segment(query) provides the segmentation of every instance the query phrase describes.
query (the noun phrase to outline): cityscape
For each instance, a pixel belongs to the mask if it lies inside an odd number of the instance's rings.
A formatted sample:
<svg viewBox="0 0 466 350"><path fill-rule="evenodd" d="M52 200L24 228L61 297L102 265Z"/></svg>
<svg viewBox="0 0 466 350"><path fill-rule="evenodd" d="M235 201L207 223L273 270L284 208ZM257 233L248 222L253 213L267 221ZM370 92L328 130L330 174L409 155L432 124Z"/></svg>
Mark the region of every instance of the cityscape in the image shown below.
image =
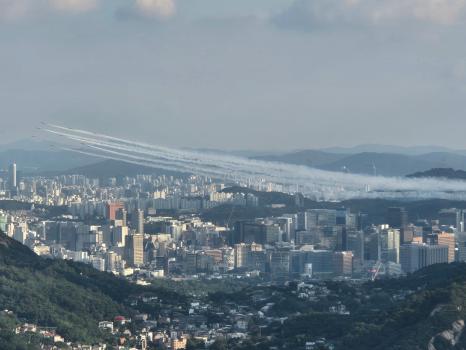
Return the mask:
<svg viewBox="0 0 466 350"><path fill-rule="evenodd" d="M299 192L286 193L277 191L279 184L261 182L229 183L205 176L140 174L134 177L89 178L83 175L37 176L21 176L21 164L12 163L3 173L0 188L1 200L0 229L8 237L26 246L40 257L86 264L97 270L142 286L172 283L243 284L249 286L292 286L300 299L320 303L332 294L325 281L337 281L357 286L371 281L402 277L432 265L466 261L465 209L443 207L431 218L419 218L413 222L405 207L387 207L380 225L367 213L338 205L334 208L307 208L306 198ZM93 326L106 331L122 349L131 344L136 349L160 348L185 349L195 341L209 347L223 339L247 342L260 329L267 329L291 316L273 317L266 310L275 308L273 302L247 306L233 302L226 308L211 300L209 295L194 289L189 294L187 310L175 310L180 306L170 306L156 314L144 313L133 315L139 322L128 329L131 319L129 315L114 315L114 319L103 319ZM75 349L105 349L101 346L71 342L53 329L27 322L16 327L17 334L40 334L39 339L48 339L43 344L66 344ZM253 211L260 208L279 210L281 214L237 219L235 211ZM333 348L333 344L322 337L303 342L299 346L306 349ZM349 315L350 311L336 294L335 302L325 311L329 314ZM263 194L285 195L272 203L264 202ZM208 221L205 214L220 208L228 210ZM225 315L212 322L212 313ZM143 297L144 302L150 303L154 299Z"/></svg>
<svg viewBox="0 0 466 350"><path fill-rule="evenodd" d="M466 350L466 67L466 0L0 0L0 350Z"/></svg>

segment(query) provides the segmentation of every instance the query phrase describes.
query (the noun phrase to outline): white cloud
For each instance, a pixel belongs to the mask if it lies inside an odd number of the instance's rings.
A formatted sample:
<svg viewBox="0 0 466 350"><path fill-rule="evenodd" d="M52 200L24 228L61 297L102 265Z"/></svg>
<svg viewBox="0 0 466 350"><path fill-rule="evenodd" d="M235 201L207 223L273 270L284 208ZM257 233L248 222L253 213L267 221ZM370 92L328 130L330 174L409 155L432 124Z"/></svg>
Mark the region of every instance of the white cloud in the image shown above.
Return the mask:
<svg viewBox="0 0 466 350"><path fill-rule="evenodd" d="M43 15L52 10L56 10L66 12L71 12L78 13L90 11L96 8L100 0L0 0L0 20L16 20L37 15Z"/></svg>
<svg viewBox="0 0 466 350"><path fill-rule="evenodd" d="M96 8L98 4L98 0L50 0L49 2L51 7L55 9L60 11L73 12L79 13L80 12L86 12L92 10Z"/></svg>
<svg viewBox="0 0 466 350"><path fill-rule="evenodd" d="M398 19L411 19L444 24L452 24L460 19L464 14L466 7L466 0L406 0L376 1L363 0L365 1L359 1L359 6L367 6L369 15L373 21L380 21Z"/></svg>
<svg viewBox="0 0 466 350"><path fill-rule="evenodd" d="M466 13L466 0L296 0L290 8L277 17L277 22L283 25L293 27L311 27L336 24L379 24L390 23L400 21L406 21L425 22L437 24L448 25L453 24L464 18Z"/></svg>
<svg viewBox="0 0 466 350"><path fill-rule="evenodd" d="M161 18L166 18L170 17L174 15L176 11L175 0L136 0L136 5L139 11L141 11L144 15Z"/></svg>
<svg viewBox="0 0 466 350"><path fill-rule="evenodd" d="M30 2L27 0L0 0L0 19L5 20L15 20L22 17L28 13L30 9Z"/></svg>

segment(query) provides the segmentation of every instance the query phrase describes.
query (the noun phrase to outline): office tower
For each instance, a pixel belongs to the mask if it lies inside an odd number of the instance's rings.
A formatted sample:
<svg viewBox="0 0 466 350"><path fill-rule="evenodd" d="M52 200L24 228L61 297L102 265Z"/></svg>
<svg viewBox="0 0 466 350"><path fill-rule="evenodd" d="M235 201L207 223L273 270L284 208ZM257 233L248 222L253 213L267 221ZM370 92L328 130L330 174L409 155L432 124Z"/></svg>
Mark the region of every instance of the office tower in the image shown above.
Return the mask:
<svg viewBox="0 0 466 350"><path fill-rule="evenodd" d="M197 254L194 252L187 252L184 261L184 269L185 273L191 275L196 273L197 269Z"/></svg>
<svg viewBox="0 0 466 350"><path fill-rule="evenodd" d="M424 243L420 244L412 244L408 244L400 246L400 261L402 268L405 273L412 273L424 267L439 263L448 263L448 246L442 245L429 245Z"/></svg>
<svg viewBox="0 0 466 350"><path fill-rule="evenodd" d="M289 242L293 239L294 239L294 232L295 234L293 218L292 217L288 217L282 216L284 217L280 217L275 220L280 229L281 233L282 233L282 237L280 237L282 241Z"/></svg>
<svg viewBox="0 0 466 350"><path fill-rule="evenodd" d="M112 242L114 246L120 247L124 247L126 242L126 239L128 235L128 227L126 226L120 226L116 227L113 227L113 231Z"/></svg>
<svg viewBox="0 0 466 350"><path fill-rule="evenodd" d="M376 261L381 259L381 240L380 236L378 232L368 232L364 237L364 260Z"/></svg>
<svg viewBox="0 0 466 350"><path fill-rule="evenodd" d="M313 228L325 226L335 226L337 223L337 211L329 209L312 209L306 211L307 221L308 228Z"/></svg>
<svg viewBox="0 0 466 350"><path fill-rule="evenodd" d="M127 213L126 209L122 208L118 208L116 212L116 220L120 220L122 226L127 226Z"/></svg>
<svg viewBox="0 0 466 350"><path fill-rule="evenodd" d="M294 277L298 276L304 272L304 266L306 263L306 252L302 250L291 250L290 253L290 274Z"/></svg>
<svg viewBox="0 0 466 350"><path fill-rule="evenodd" d="M138 233L126 237L126 246L125 244L126 258L127 262L132 266L135 267L143 265L144 261L143 240L143 235Z"/></svg>
<svg viewBox="0 0 466 350"><path fill-rule="evenodd" d="M402 229L406 227L408 223L408 216L407 212L405 208L399 207L390 207L387 211L386 220L388 224L390 227L395 228Z"/></svg>
<svg viewBox="0 0 466 350"><path fill-rule="evenodd" d="M258 271L262 273L264 273L266 270L267 256L266 251L261 249L257 250L252 247L251 251L248 252L247 259L247 267L249 270Z"/></svg>
<svg viewBox="0 0 466 350"><path fill-rule="evenodd" d="M352 231L347 234L347 250L353 252L353 256L355 260L357 260L361 265L364 259L364 235L363 231Z"/></svg>
<svg viewBox="0 0 466 350"><path fill-rule="evenodd" d="M345 251L347 250L348 242L348 231L346 227L347 226L337 226L336 229L337 229L336 234L336 239L335 250L340 251Z"/></svg>
<svg viewBox="0 0 466 350"><path fill-rule="evenodd" d="M363 213L359 213L355 216L356 224L356 229L359 230L364 230L369 224L368 215Z"/></svg>
<svg viewBox="0 0 466 350"><path fill-rule="evenodd" d="M307 217L306 212L299 212L297 215L297 222L296 229L300 231L304 231L307 230L308 226L307 221Z"/></svg>
<svg viewBox="0 0 466 350"><path fill-rule="evenodd" d="M274 280L285 280L289 277L290 267L290 251L285 249L275 250L270 252L270 256L269 259L271 279Z"/></svg>
<svg viewBox="0 0 466 350"><path fill-rule="evenodd" d="M91 257L90 261L92 265L96 270L101 271L105 271L105 259L95 256L93 257Z"/></svg>
<svg viewBox="0 0 466 350"><path fill-rule="evenodd" d="M316 234L308 231L297 231L295 234L296 238L295 239L295 243L299 245L306 244L315 244L319 243L320 239L317 239Z"/></svg>
<svg viewBox="0 0 466 350"><path fill-rule="evenodd" d="M22 223L15 226L13 236L14 239L23 244L25 244L28 234L28 228L26 223Z"/></svg>
<svg viewBox="0 0 466 350"><path fill-rule="evenodd" d="M353 253L350 251L342 251L340 252L334 252L333 257L333 271L335 275L341 276L345 275L346 276L351 276L352 272L353 264Z"/></svg>
<svg viewBox="0 0 466 350"><path fill-rule="evenodd" d="M336 224L339 225L346 225L349 217L350 215L350 210L346 208L343 207L336 210Z"/></svg>
<svg viewBox="0 0 466 350"><path fill-rule="evenodd" d="M450 263L455 261L455 235L452 233L441 232L443 233L438 234L437 237L437 244L440 245L444 245L448 247L448 262Z"/></svg>
<svg viewBox="0 0 466 350"><path fill-rule="evenodd" d="M392 261L390 262L399 263L400 236L400 230L396 229L387 229L382 232L381 237L381 247L382 257L385 262Z"/></svg>
<svg viewBox="0 0 466 350"><path fill-rule="evenodd" d="M320 232L320 241L319 245L322 249L326 249L333 250L342 249L343 244L346 245L346 238L341 230L345 228L341 226L337 226L326 226L310 229L315 232ZM340 238L340 244L337 243Z"/></svg>
<svg viewBox="0 0 466 350"><path fill-rule="evenodd" d="M266 239L266 243L272 244L281 241L281 231L279 226L274 224L272 225L266 224L264 228L265 232Z"/></svg>
<svg viewBox="0 0 466 350"><path fill-rule="evenodd" d="M81 224L76 224L72 222L60 222L58 227L57 238L57 243L64 245L67 249L72 250L77 250L78 233L85 234L83 233L89 232L89 226Z"/></svg>
<svg viewBox="0 0 466 350"><path fill-rule="evenodd" d="M305 251L304 264L312 264L313 274L325 276L330 276L333 272L333 252L328 250L311 250L309 251Z"/></svg>
<svg viewBox="0 0 466 350"><path fill-rule="evenodd" d="M106 270L110 272L112 272L117 271L118 265L121 259L120 255L119 255L113 251L109 251L106 255Z"/></svg>
<svg viewBox="0 0 466 350"><path fill-rule="evenodd" d="M137 233L144 234L144 211L139 209L137 209L133 212L132 217L132 227Z"/></svg>
<svg viewBox="0 0 466 350"><path fill-rule="evenodd" d="M464 262L466 261L466 232L459 232L457 233L456 234L456 239L458 247L457 257L457 261Z"/></svg>
<svg viewBox="0 0 466 350"><path fill-rule="evenodd" d="M412 225L410 225L400 230L400 244L407 244L412 242L416 234L416 227Z"/></svg>
<svg viewBox="0 0 466 350"><path fill-rule="evenodd" d="M248 221L239 221L235 223L234 243L254 243L265 244L267 241L267 227L265 224ZM272 229L269 233L269 239L273 239L273 236L276 232Z"/></svg>
<svg viewBox="0 0 466 350"><path fill-rule="evenodd" d="M124 208L123 204L119 202L110 202L112 203L107 203L106 210L106 216L107 220L112 221L116 220L116 215L117 211Z"/></svg>
<svg viewBox="0 0 466 350"><path fill-rule="evenodd" d="M295 233L297 229L298 221L297 223L298 217L298 215L296 214L285 214L281 216L285 218L291 219L291 223L290 238L291 240L295 240Z"/></svg>
<svg viewBox="0 0 466 350"><path fill-rule="evenodd" d="M10 190L15 190L17 187L17 168L16 163L14 163L10 165L9 176L9 184Z"/></svg>
<svg viewBox="0 0 466 350"><path fill-rule="evenodd" d="M249 251L250 253L250 245L248 245L244 243L239 243L241 244L236 244L234 245L234 249L235 253L234 257L235 264L234 262L235 268L239 268L246 267L247 261L247 256Z"/></svg>

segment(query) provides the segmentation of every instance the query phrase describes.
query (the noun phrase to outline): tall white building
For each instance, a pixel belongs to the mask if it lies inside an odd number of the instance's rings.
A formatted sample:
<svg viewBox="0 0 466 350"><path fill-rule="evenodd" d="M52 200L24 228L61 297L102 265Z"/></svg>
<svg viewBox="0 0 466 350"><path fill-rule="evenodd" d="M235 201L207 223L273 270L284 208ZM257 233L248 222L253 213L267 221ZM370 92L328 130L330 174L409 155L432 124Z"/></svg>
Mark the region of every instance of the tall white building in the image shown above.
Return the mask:
<svg viewBox="0 0 466 350"><path fill-rule="evenodd" d="M17 185L17 168L16 163L12 163L10 167L9 178L9 182L10 190L16 189Z"/></svg>

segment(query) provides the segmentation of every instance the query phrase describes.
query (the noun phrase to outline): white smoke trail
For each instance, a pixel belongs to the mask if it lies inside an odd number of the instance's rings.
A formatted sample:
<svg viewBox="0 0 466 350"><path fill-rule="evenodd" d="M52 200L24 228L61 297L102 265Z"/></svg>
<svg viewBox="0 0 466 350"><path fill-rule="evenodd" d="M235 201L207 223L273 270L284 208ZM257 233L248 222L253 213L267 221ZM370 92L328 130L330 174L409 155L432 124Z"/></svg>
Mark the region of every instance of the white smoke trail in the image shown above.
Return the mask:
<svg viewBox="0 0 466 350"><path fill-rule="evenodd" d="M407 198L411 199L434 198L454 199L461 200L466 199L466 182L431 179L411 179L392 177L379 177L339 173L313 169L303 166L254 160L229 155L207 154L201 152L181 150L132 141L107 135L50 124L44 131L64 137L74 144L79 143L86 146L86 150L71 148L67 148L76 152L111 159L120 160L140 165L173 171L177 171L222 178L235 178L244 181L252 179L258 182L264 181L291 186L298 185L304 194L316 199L337 200L353 198Z"/></svg>

